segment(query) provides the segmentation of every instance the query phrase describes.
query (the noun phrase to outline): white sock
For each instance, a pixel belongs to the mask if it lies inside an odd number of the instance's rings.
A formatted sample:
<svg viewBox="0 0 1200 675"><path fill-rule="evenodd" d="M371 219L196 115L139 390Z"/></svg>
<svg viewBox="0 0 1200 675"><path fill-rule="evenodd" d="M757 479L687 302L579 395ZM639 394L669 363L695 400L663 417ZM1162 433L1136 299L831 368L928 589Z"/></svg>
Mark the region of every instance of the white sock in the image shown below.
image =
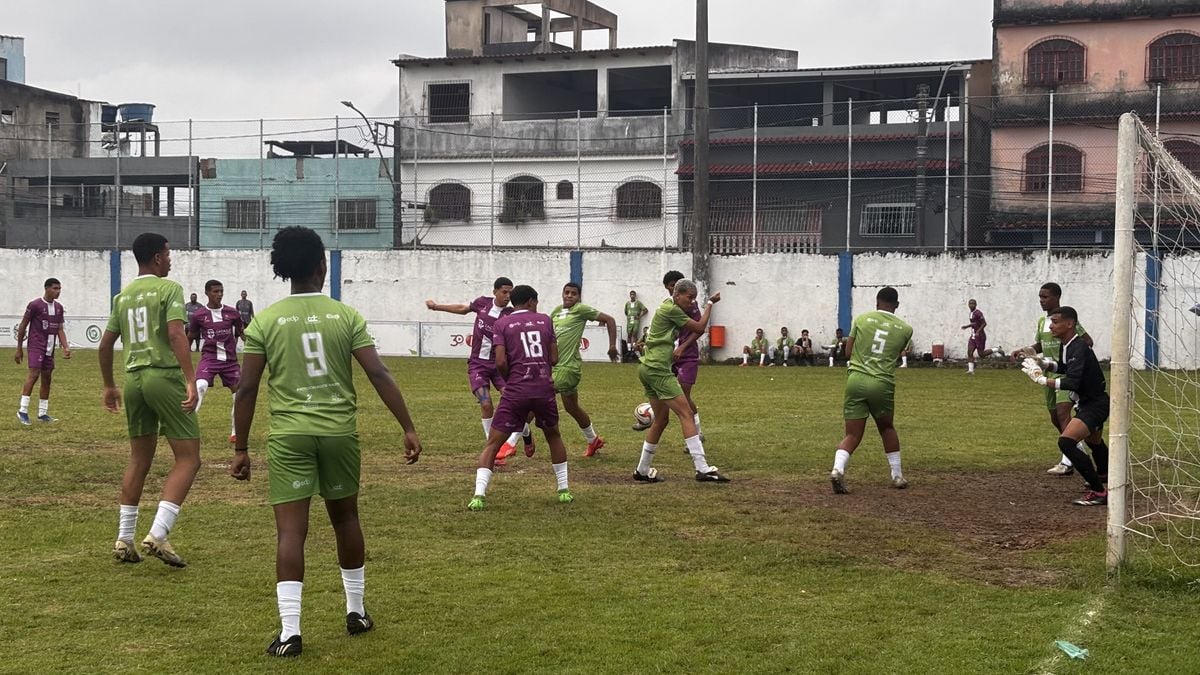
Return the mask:
<svg viewBox="0 0 1200 675"><path fill-rule="evenodd" d="M902 477L901 462L901 456L900 451L889 453L885 453L891 470L891 476L893 479Z"/></svg>
<svg viewBox="0 0 1200 675"><path fill-rule="evenodd" d="M483 429L485 440L490 436L490 431L492 423L492 418L482 418L481 422Z"/></svg>
<svg viewBox="0 0 1200 675"><path fill-rule="evenodd" d="M517 443L521 441L522 433L518 431L519 432L514 432L508 437L507 444L515 447Z"/></svg>
<svg viewBox="0 0 1200 675"><path fill-rule="evenodd" d="M834 365L834 357L832 356L830 356L828 360L829 362L829 367L833 367Z"/></svg>
<svg viewBox="0 0 1200 675"><path fill-rule="evenodd" d="M356 569L349 569L341 568L341 574L346 600L346 614L355 613L365 615L363 600L365 583L365 567L360 567Z"/></svg>
<svg viewBox="0 0 1200 675"><path fill-rule="evenodd" d="M1062 455L1061 459L1061 463L1069 467L1073 466L1072 462L1071 461L1066 455Z"/></svg>
<svg viewBox="0 0 1200 675"><path fill-rule="evenodd" d="M197 402L194 410L197 412L201 409L202 404L209 387L209 383L205 380L197 380L196 384Z"/></svg>
<svg viewBox="0 0 1200 675"><path fill-rule="evenodd" d="M119 522L117 539L129 542L133 541L136 533L136 526L138 514L138 505L125 505L123 504L119 506Z"/></svg>
<svg viewBox="0 0 1200 675"><path fill-rule="evenodd" d="M642 450L637 468L637 472L643 476L648 475L653 460L657 445L644 441Z"/></svg>
<svg viewBox="0 0 1200 675"><path fill-rule="evenodd" d="M231 428L230 434L232 437L235 433L235 414L236 392L233 392L232 397L230 413Z"/></svg>
<svg viewBox="0 0 1200 675"><path fill-rule="evenodd" d="M973 373L975 369L975 363L973 362L968 362L968 373Z"/></svg>
<svg viewBox="0 0 1200 675"><path fill-rule="evenodd" d="M908 364L908 356L904 354L901 358L901 367L902 367L906 368Z"/></svg>
<svg viewBox="0 0 1200 675"><path fill-rule="evenodd" d="M28 411L30 400L30 396L21 396L20 398L19 411L23 413L28 413Z"/></svg>
<svg viewBox="0 0 1200 675"><path fill-rule="evenodd" d="M303 582L297 581L277 582L277 601L281 622L280 640L286 640L295 635L300 635L301 600L302 596Z"/></svg>
<svg viewBox="0 0 1200 675"><path fill-rule="evenodd" d="M596 438L597 436L593 425L590 424L586 427L581 427L581 430L586 441L590 442Z"/></svg>
<svg viewBox="0 0 1200 675"><path fill-rule="evenodd" d="M697 429L697 434L701 434L701 428L700 417L698 412L693 414L693 419Z"/></svg>
<svg viewBox="0 0 1200 675"><path fill-rule="evenodd" d="M485 495L493 473L491 469L479 467L481 468L477 468L475 494L477 496L483 496Z"/></svg>
<svg viewBox="0 0 1200 675"><path fill-rule="evenodd" d="M44 416L48 415L49 401L48 399L39 399L38 412L39 416Z"/></svg>
<svg viewBox="0 0 1200 675"><path fill-rule="evenodd" d="M710 468L706 460L702 443L698 435L685 439L685 444L692 459L697 473L707 473Z"/></svg>
<svg viewBox="0 0 1200 675"><path fill-rule="evenodd" d="M180 511L180 505L165 501L159 501L158 508L150 532L151 535L158 539L166 539L173 526Z"/></svg>
<svg viewBox="0 0 1200 675"><path fill-rule="evenodd" d="M568 489L568 464L564 460L564 462L552 465L555 474L557 485L557 489L561 491Z"/></svg>
<svg viewBox="0 0 1200 675"><path fill-rule="evenodd" d="M748 364L748 360L749 356L747 353L743 353L742 357L743 359L743 365L744 365Z"/></svg>
<svg viewBox="0 0 1200 675"><path fill-rule="evenodd" d="M764 353L760 353L760 365L763 365L765 362L766 354Z"/></svg>
<svg viewBox="0 0 1200 675"><path fill-rule="evenodd" d="M840 473L844 474L851 455L848 451L838 448L835 454L835 459L833 468Z"/></svg>

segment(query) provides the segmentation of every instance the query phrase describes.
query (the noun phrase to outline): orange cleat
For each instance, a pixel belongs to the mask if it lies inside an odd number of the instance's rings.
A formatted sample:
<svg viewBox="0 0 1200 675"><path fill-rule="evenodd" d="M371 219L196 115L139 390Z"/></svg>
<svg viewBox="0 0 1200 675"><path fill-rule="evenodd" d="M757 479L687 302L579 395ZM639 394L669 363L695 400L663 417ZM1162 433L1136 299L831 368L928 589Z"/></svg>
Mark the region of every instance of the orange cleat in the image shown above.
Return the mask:
<svg viewBox="0 0 1200 675"><path fill-rule="evenodd" d="M502 461L515 454L515 446L514 446L506 441L501 447L496 456L497 461Z"/></svg>
<svg viewBox="0 0 1200 675"><path fill-rule="evenodd" d="M605 442L603 438L597 435L593 440L588 443L584 456L587 457L591 457L595 455L597 451L598 451L605 446Z"/></svg>

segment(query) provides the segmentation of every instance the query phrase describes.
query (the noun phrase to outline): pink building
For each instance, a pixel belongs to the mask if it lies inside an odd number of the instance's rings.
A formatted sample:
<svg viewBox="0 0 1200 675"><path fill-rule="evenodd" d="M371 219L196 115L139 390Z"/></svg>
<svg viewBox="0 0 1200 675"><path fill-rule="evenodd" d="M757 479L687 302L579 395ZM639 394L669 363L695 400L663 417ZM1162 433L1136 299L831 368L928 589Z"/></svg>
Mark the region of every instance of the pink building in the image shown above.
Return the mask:
<svg viewBox="0 0 1200 675"><path fill-rule="evenodd" d="M1116 126L1119 115L1133 110L1152 128L1157 124L1165 144L1189 168L1200 173L1200 1L1162 0L995 0L992 153L992 212L987 244L1045 247L1048 210L1054 246L1107 245L1111 243L1116 164Z"/></svg>

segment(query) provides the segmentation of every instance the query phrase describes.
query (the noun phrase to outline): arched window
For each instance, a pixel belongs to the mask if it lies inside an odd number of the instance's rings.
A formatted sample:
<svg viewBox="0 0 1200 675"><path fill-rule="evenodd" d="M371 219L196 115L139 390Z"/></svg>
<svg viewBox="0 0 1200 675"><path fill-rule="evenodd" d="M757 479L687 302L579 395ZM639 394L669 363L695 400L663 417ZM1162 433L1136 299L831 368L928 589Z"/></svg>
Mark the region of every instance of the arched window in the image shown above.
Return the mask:
<svg viewBox="0 0 1200 675"><path fill-rule="evenodd" d="M556 193L556 198L559 200L570 200L574 199L574 186L572 182L567 180L562 180L557 184Z"/></svg>
<svg viewBox="0 0 1200 675"><path fill-rule="evenodd" d="M1054 192L1081 192L1083 185L1083 152L1069 145L1056 142L1053 147L1053 165L1051 166L1051 149L1049 145L1042 145L1028 152L1025 156L1024 192L1045 192L1050 185L1051 178L1049 174L1053 171L1053 183L1052 187Z"/></svg>
<svg viewBox="0 0 1200 675"><path fill-rule="evenodd" d="M1161 81L1192 80L1200 79L1200 36L1189 33L1174 33L1159 38L1150 44L1147 65L1147 80L1152 82Z"/></svg>
<svg viewBox="0 0 1200 675"><path fill-rule="evenodd" d="M657 219L662 217L662 189L657 185L648 181L635 180L620 185L616 191L616 218L621 219Z"/></svg>
<svg viewBox="0 0 1200 675"><path fill-rule="evenodd" d="M1084 66L1085 51L1082 45L1067 39L1051 39L1039 43L1030 48L1027 53L1026 83L1030 85L1045 85L1052 86L1071 83L1079 83L1085 80Z"/></svg>
<svg viewBox="0 0 1200 675"><path fill-rule="evenodd" d="M504 184L503 206L500 218L500 222L521 222L529 220L540 220L545 218L545 187L543 181L533 176L518 176L511 179Z"/></svg>
<svg viewBox="0 0 1200 675"><path fill-rule="evenodd" d="M471 216L471 192L467 186L457 183L442 183L432 188L429 193L428 203L425 213L425 222L454 221L469 221Z"/></svg>

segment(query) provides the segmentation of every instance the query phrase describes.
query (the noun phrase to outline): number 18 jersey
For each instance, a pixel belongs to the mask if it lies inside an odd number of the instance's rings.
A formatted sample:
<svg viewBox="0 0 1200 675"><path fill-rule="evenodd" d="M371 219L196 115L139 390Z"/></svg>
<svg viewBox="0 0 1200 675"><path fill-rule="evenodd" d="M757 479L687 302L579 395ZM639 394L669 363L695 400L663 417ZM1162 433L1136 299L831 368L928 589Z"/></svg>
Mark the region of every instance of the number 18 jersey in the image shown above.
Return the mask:
<svg viewBox="0 0 1200 675"><path fill-rule="evenodd" d="M353 380L352 351L374 345L364 319L356 310L321 293L292 294L264 309L246 329L244 353L260 355L265 358L268 370L270 433L274 435L296 435L326 437L352 435L356 433L357 400Z"/></svg>
<svg viewBox="0 0 1200 675"><path fill-rule="evenodd" d="M496 344L504 347L508 370L504 392L505 397L520 399L531 398L554 397L550 360L550 347L557 342L551 318L541 313L518 310L497 320L493 329Z"/></svg>
<svg viewBox="0 0 1200 675"><path fill-rule="evenodd" d="M852 373L856 372L890 383L894 382L897 365L901 354L912 338L913 330L908 324L889 311L875 310L856 317L849 335L854 340L853 349L847 370Z"/></svg>

